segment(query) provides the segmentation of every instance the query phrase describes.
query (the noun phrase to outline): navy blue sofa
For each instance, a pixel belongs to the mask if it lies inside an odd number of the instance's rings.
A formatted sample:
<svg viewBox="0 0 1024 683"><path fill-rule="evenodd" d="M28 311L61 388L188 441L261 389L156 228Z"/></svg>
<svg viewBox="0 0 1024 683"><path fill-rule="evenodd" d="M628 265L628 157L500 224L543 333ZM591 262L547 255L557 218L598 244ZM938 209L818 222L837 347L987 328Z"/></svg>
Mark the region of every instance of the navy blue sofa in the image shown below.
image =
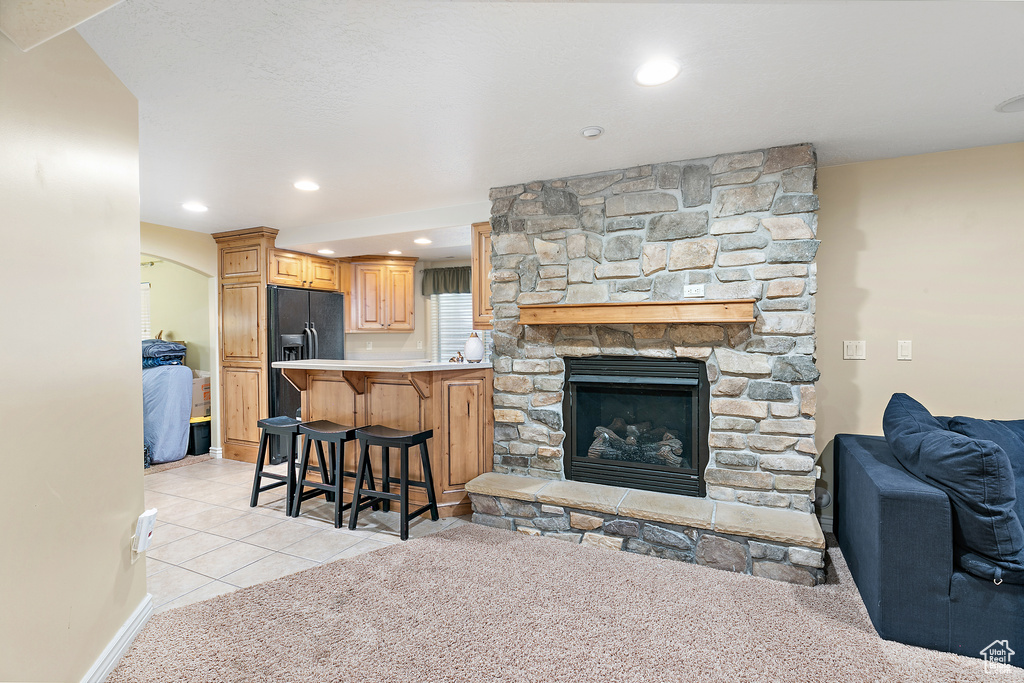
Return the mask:
<svg viewBox="0 0 1024 683"><path fill-rule="evenodd" d="M953 514L948 494L908 473L895 459L884 437L843 434L835 436L834 449L836 502L835 534L877 633L884 639L975 657L995 641L1005 641L1018 653L1010 663L1024 666L1024 585L1005 582L1000 584L968 574L957 566L953 538Z"/></svg>

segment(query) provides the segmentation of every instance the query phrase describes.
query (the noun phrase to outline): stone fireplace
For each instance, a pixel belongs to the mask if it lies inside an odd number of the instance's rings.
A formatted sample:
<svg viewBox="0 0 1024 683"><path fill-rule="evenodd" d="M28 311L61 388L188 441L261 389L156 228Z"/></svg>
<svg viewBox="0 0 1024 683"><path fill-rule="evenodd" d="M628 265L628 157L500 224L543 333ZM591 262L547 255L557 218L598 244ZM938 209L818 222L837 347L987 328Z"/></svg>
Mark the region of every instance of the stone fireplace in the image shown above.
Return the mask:
<svg viewBox="0 0 1024 683"><path fill-rule="evenodd" d="M492 190L492 277L495 452L494 470L471 485L476 522L806 583L820 581L823 540L813 515L815 370L814 310L816 234L815 155L812 145L804 144L501 187ZM642 368L644 361L686 364L707 392L691 400L684 384L664 385L670 402L655 410L643 398L624 399L622 378L603 384L607 407L580 406L594 387L566 383L567 375L594 377L587 360L608 360L608 367ZM683 468L697 474L688 487L641 485L620 464L639 459L632 469L662 469L667 480L680 479ZM700 441L691 447L682 431L688 410ZM598 464L611 466L611 474L586 476ZM623 414L599 425L613 407ZM751 312L738 317L730 312L744 306ZM570 399L576 401L576 413L566 414Z"/></svg>
<svg viewBox="0 0 1024 683"><path fill-rule="evenodd" d="M705 496L704 473L708 458L708 406L709 388L704 363L691 360L612 356L566 358L563 420L566 437L562 444L565 479L691 496Z"/></svg>

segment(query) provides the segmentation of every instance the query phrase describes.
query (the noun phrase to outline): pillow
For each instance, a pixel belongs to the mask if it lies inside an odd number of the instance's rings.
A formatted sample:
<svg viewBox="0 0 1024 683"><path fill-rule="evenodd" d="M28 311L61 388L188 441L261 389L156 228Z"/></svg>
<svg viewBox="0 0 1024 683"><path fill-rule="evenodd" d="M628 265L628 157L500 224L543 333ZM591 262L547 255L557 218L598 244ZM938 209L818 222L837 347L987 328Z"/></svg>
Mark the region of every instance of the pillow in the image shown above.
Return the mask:
<svg viewBox="0 0 1024 683"><path fill-rule="evenodd" d="M958 416L949 420L949 430L976 440L984 440L992 442L1000 447L1008 458L1014 478L1016 498L1015 510L1018 517L1024 524L1024 420L1014 421L997 421Z"/></svg>
<svg viewBox="0 0 1024 683"><path fill-rule="evenodd" d="M911 474L947 493L954 511L954 541L964 549L980 556L1005 569L1015 571L1024 569L1024 528L1014 508L1016 502L1015 481L1009 458L998 444L986 439L974 439L945 429L921 404L905 394L893 394L883 416L883 431L894 456Z"/></svg>
<svg viewBox="0 0 1024 683"><path fill-rule="evenodd" d="M1020 420L1002 421L991 421L996 424L1004 427L1019 438L1022 444L1024 444L1024 419Z"/></svg>

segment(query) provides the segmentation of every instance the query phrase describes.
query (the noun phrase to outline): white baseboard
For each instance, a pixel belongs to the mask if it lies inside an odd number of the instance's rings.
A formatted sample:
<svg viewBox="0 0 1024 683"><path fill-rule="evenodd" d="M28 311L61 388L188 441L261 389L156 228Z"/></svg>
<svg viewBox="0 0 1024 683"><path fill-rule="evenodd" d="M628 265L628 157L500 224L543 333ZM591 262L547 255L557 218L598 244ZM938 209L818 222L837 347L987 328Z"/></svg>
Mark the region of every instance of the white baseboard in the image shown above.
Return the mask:
<svg viewBox="0 0 1024 683"><path fill-rule="evenodd" d="M223 449L219 447L211 447L209 450L209 454L216 459L223 459Z"/></svg>
<svg viewBox="0 0 1024 683"><path fill-rule="evenodd" d="M820 525L824 533L834 533L833 520L833 516L824 516L824 515L819 518Z"/></svg>
<svg viewBox="0 0 1024 683"><path fill-rule="evenodd" d="M133 613L121 627L82 680L83 683L102 683L110 674L131 645L135 638L154 613L154 608L152 595L147 593Z"/></svg>

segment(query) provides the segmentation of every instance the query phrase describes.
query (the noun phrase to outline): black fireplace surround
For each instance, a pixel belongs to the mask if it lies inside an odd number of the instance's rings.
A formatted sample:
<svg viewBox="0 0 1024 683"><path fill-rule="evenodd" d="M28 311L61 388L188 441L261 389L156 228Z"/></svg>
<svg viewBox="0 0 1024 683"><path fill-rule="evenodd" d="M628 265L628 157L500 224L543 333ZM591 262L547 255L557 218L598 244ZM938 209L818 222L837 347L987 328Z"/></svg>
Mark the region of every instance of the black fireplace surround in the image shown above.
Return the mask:
<svg viewBox="0 0 1024 683"><path fill-rule="evenodd" d="M564 358L566 368L563 414L566 432L564 466L565 477L572 480L683 495L703 497L706 493L704 474L708 462L709 404L709 386L705 363L686 359L661 359L615 356L596 356L584 358Z"/></svg>

